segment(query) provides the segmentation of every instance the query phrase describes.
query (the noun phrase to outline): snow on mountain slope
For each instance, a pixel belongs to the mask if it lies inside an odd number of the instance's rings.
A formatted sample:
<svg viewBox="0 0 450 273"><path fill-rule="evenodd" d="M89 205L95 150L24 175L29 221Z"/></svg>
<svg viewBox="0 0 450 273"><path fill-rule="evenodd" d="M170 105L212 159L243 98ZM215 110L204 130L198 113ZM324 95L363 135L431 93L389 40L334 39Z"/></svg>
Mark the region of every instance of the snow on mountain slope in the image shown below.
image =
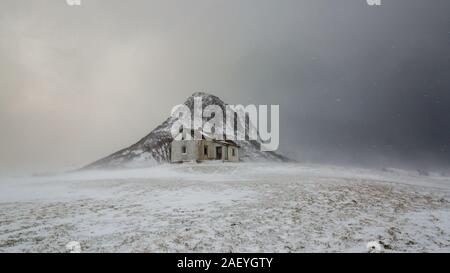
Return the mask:
<svg viewBox="0 0 450 273"><path fill-rule="evenodd" d="M170 131L173 124L177 118L170 117L146 136L136 143L126 148L114 153L83 168L84 169L90 169L105 168L105 169L125 167L142 167L170 161L170 144L173 140ZM259 148L260 142L246 140L237 142L240 146L240 159L243 161L290 161L289 159L274 152L262 152ZM227 104L216 96L201 92L196 92L186 100L184 104L193 112L194 110L194 97L202 97L203 108L211 105L218 105L224 110Z"/></svg>

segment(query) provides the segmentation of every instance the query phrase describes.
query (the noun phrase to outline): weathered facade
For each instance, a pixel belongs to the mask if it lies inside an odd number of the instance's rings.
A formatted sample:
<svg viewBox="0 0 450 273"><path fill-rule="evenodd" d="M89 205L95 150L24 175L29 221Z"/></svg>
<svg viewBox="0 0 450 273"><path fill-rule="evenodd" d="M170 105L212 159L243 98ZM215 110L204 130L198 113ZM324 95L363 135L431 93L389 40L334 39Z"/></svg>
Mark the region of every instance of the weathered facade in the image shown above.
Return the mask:
<svg viewBox="0 0 450 273"><path fill-rule="evenodd" d="M171 144L170 154L171 154L171 163L191 162L194 161L199 162L204 161L217 160L235 162L239 161L239 146L235 142L226 140L215 140L203 135L202 140L174 140Z"/></svg>

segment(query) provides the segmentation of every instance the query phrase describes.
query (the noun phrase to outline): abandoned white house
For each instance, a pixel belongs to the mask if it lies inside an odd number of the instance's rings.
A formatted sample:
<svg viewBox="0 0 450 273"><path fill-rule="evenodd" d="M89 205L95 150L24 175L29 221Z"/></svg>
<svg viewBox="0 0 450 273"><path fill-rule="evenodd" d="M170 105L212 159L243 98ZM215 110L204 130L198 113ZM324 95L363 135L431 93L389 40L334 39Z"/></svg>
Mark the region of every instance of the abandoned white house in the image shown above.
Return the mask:
<svg viewBox="0 0 450 273"><path fill-rule="evenodd" d="M175 140L171 143L170 154L172 163L177 163L194 161L198 162L212 160L218 160L235 162L239 161L239 146L234 141L228 140L217 140L204 133L201 132L202 140L195 140L192 136L190 140L183 138L180 140ZM194 132L192 130L191 135L193 136Z"/></svg>

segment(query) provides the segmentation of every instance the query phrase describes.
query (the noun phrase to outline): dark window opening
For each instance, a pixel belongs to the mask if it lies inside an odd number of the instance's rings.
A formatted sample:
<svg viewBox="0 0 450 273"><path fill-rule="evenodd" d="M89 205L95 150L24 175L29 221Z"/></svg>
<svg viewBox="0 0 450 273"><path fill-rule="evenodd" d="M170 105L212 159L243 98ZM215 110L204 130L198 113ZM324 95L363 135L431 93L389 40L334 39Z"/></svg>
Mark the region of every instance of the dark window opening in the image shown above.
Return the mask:
<svg viewBox="0 0 450 273"><path fill-rule="evenodd" d="M222 158L222 147L216 147L216 158L217 160L221 160Z"/></svg>
<svg viewBox="0 0 450 273"><path fill-rule="evenodd" d="M204 146L204 155L206 155L207 157L208 153L208 146Z"/></svg>
<svg viewBox="0 0 450 273"><path fill-rule="evenodd" d="M187 149L186 146L182 146L182 153L185 154L187 153Z"/></svg>
<svg viewBox="0 0 450 273"><path fill-rule="evenodd" d="M230 149L232 150L232 156L235 156L235 149L234 148Z"/></svg>

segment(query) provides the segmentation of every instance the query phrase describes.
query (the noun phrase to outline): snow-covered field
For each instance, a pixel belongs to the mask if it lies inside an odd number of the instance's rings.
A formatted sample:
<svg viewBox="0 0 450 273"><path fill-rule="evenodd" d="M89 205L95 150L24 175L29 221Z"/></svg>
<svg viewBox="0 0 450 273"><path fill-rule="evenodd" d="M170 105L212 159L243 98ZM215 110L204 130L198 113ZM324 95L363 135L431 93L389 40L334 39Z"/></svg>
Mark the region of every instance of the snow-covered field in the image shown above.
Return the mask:
<svg viewBox="0 0 450 273"><path fill-rule="evenodd" d="M144 169L88 172L46 177L0 179L0 252L66 252L65 245L73 241L80 242L83 252L367 252L366 246L369 241L380 241L386 252L450 252L450 178L437 175L421 176L415 173L396 170L379 171L318 165L250 163L162 165Z"/></svg>

